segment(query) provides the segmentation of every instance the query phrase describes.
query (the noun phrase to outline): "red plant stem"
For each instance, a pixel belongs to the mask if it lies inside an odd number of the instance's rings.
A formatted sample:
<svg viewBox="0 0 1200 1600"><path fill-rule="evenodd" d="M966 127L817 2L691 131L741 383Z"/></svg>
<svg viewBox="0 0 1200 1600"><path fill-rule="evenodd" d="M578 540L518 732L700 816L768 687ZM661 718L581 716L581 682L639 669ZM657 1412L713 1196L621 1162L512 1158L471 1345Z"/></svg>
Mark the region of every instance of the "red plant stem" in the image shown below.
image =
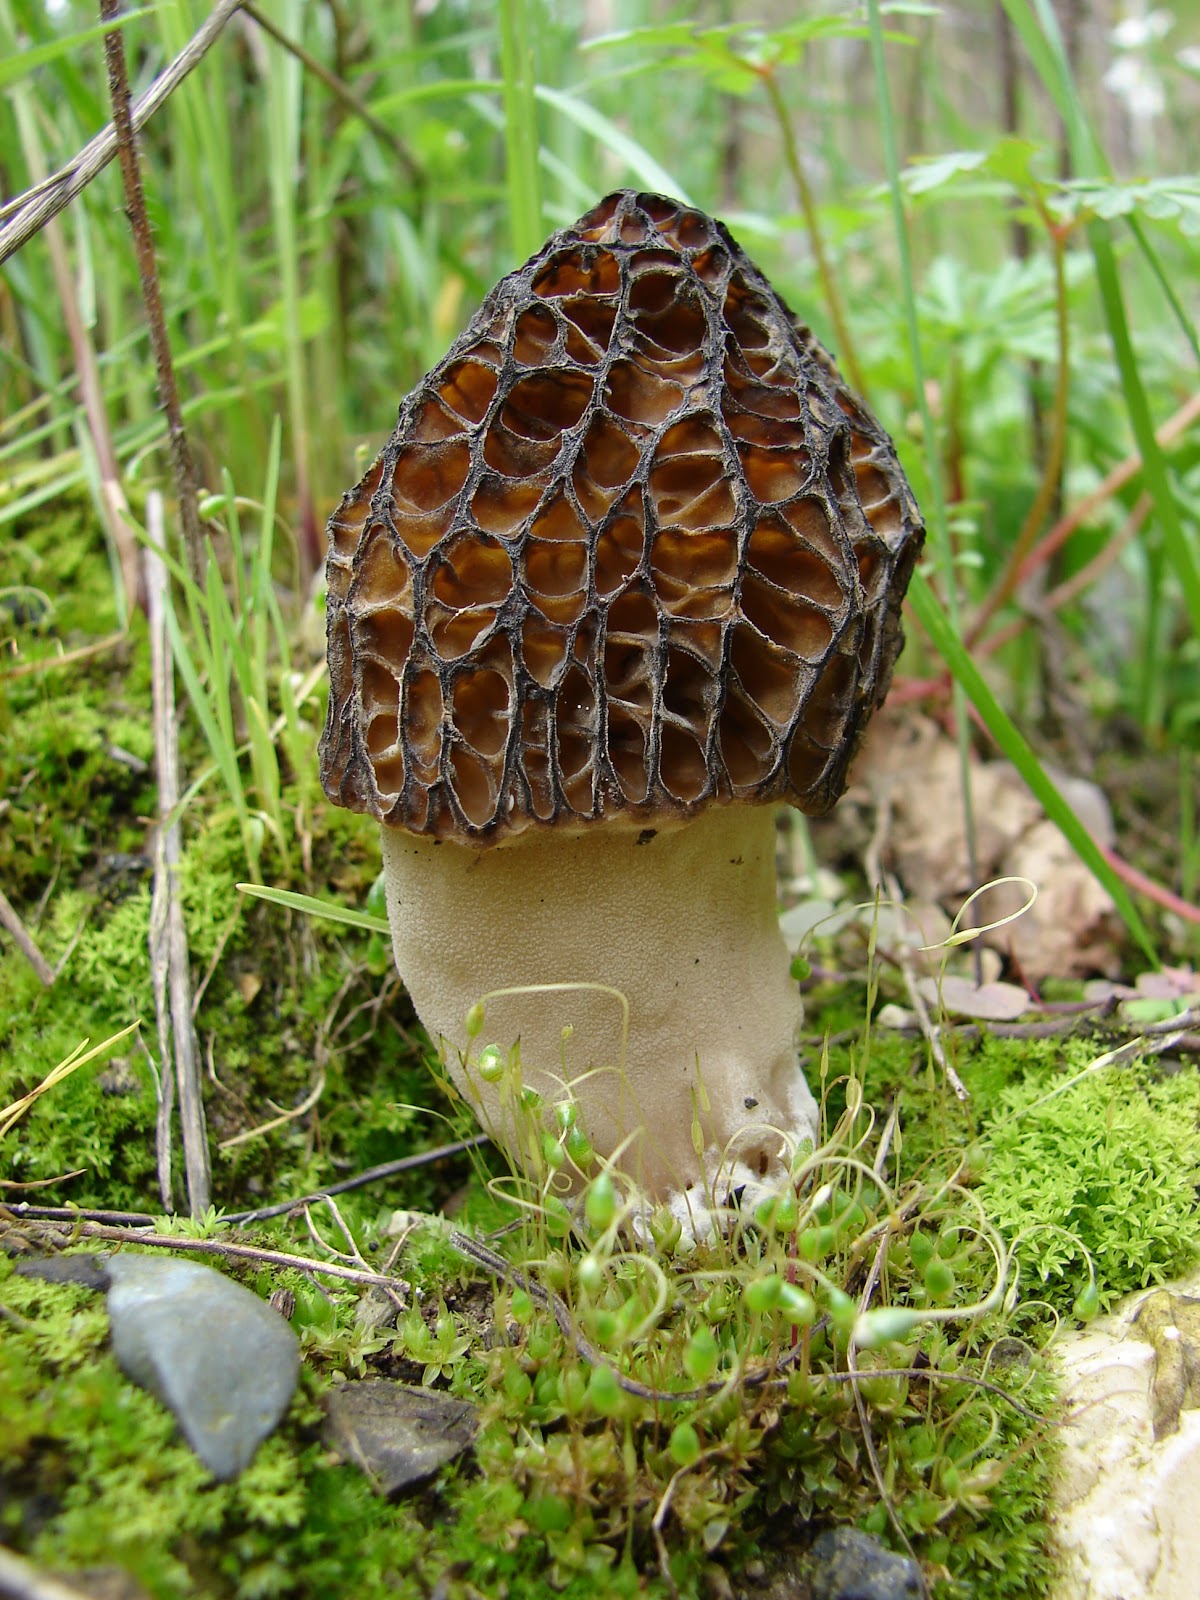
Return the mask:
<svg viewBox="0 0 1200 1600"><path fill-rule="evenodd" d="M1016 583L1018 587L1049 559L1096 510L1115 494L1141 470L1142 458L1136 452L1115 467L1095 490L1063 517L1027 555L1016 574ZM1156 431L1155 438L1163 449L1170 445L1200 417L1200 392L1194 395Z"/></svg>
<svg viewBox="0 0 1200 1600"><path fill-rule="evenodd" d="M1143 874L1109 849L1101 845L1100 851L1118 876L1132 888L1184 920L1200 925L1200 907L1191 904Z"/></svg>

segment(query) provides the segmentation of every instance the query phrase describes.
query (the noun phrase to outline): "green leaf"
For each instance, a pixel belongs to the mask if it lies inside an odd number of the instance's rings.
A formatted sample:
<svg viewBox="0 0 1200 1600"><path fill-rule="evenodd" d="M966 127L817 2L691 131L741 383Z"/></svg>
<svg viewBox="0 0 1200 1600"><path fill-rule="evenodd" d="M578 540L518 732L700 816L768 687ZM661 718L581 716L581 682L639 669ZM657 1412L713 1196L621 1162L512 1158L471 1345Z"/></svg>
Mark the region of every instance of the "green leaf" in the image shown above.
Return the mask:
<svg viewBox="0 0 1200 1600"><path fill-rule="evenodd" d="M7 59L0 59L0 88L7 87L32 73L36 68L56 60L80 47L102 38L107 33L153 13L156 7L148 6L124 13L115 19L62 37L44 44L20 49Z"/></svg>
<svg viewBox="0 0 1200 1600"><path fill-rule="evenodd" d="M907 192L913 195L925 194L943 185L961 173L979 170L987 161L987 153L979 151L957 151L926 159L922 159L906 169L902 175L902 181Z"/></svg>
<svg viewBox="0 0 1200 1600"><path fill-rule="evenodd" d="M680 182L663 168L638 142L624 132L602 113L570 93L539 85L535 89L536 97L563 114L622 160L636 178L650 189L670 196L687 204L692 203Z"/></svg>
<svg viewBox="0 0 1200 1600"><path fill-rule="evenodd" d="M341 904L261 884L239 883L235 887L240 892L308 915L346 924L372 932L390 934L390 926L386 920L352 909Z"/></svg>

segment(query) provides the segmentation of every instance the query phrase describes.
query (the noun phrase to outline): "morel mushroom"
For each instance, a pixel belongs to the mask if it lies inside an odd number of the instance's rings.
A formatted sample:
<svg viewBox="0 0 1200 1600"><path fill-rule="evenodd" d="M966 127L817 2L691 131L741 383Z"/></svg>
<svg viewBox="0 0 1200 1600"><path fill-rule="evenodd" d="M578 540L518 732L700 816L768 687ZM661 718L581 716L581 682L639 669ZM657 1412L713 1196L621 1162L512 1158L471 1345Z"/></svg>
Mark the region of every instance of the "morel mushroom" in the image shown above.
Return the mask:
<svg viewBox="0 0 1200 1600"><path fill-rule="evenodd" d="M379 819L395 958L419 1015L494 1134L516 1145L497 1098L474 1071L483 1043L519 1044L523 1078L552 1102L571 1096L596 1152L619 1156L649 1194L680 1191L737 1161L764 1175L820 1122L795 1054L802 1008L776 918L774 801L821 814L837 801L869 713L882 701L901 641L900 606L924 533L889 437L720 223L660 195L614 193L494 289L447 356L402 404L394 435L329 521L328 628L331 692L320 763L328 798ZM485 1031L469 1037L467 1012L487 994Z"/></svg>

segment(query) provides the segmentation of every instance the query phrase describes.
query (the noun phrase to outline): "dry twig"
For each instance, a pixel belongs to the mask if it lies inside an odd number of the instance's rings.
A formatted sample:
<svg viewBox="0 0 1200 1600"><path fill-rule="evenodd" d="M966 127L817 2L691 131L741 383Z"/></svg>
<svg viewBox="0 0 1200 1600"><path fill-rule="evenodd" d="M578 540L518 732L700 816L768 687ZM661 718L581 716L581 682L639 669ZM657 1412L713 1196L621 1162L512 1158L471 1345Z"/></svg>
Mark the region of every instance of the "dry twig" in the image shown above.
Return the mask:
<svg viewBox="0 0 1200 1600"><path fill-rule="evenodd" d="M173 670L166 633L166 570L159 554L165 547L162 498L156 491L147 500L147 531L151 547L145 554L145 580L151 641L152 683L160 822L155 841L155 868L149 927L150 954L161 1062L157 1143L160 1192L166 1210L173 1210L171 1183L172 1084L178 1085L185 1170L190 1211L197 1216L209 1207L211 1195L209 1157L200 1082L199 1051L192 1016L190 968L186 933L177 881L181 850L179 823L175 814L179 798L178 757Z"/></svg>
<svg viewBox="0 0 1200 1600"><path fill-rule="evenodd" d="M305 69L319 80L348 111L364 123L390 150L407 172L410 181L418 192L423 192L427 180L426 175L409 149L395 133L378 119L350 87L300 44L282 31L273 20L254 5L245 0L242 6L244 14L302 64Z"/></svg>
<svg viewBox="0 0 1200 1600"><path fill-rule="evenodd" d="M46 239L55 286L74 361L82 404L98 471L102 515L120 566L126 616L139 600L139 565L135 540L95 352L81 309L61 224L52 218L46 225ZM16 94L13 101L26 163L35 178L45 179L45 166L41 144L30 110L32 97L27 89Z"/></svg>
<svg viewBox="0 0 1200 1600"><path fill-rule="evenodd" d="M338 1278L345 1281L407 1293L411 1286L402 1279L295 1254L217 1239L200 1239L163 1235L147 1229L110 1226L78 1220L72 1230L52 1223L35 1223L31 1235L58 1249L80 1238L90 1238L112 1243L141 1245L189 1253L209 1254L231 1261L244 1260ZM14 1208L0 1207L0 1219L13 1212Z"/></svg>
<svg viewBox="0 0 1200 1600"><path fill-rule="evenodd" d="M56 975L25 928L17 912L0 889L0 923L10 935L34 970L41 983L47 987L53 986Z"/></svg>
<svg viewBox="0 0 1200 1600"><path fill-rule="evenodd" d="M126 211L136 251L145 313L156 366L159 396L165 414L186 553L192 577L199 583L203 575L203 537L199 514L195 472L182 415L162 301L135 140L125 56L123 29L115 28L104 35L113 117L125 191ZM108 22L118 19L121 0L100 0L101 17Z"/></svg>
<svg viewBox="0 0 1200 1600"><path fill-rule="evenodd" d="M80 1589L62 1579L41 1570L11 1550L0 1546L0 1596L5 1600L89 1600L91 1592Z"/></svg>
<svg viewBox="0 0 1200 1600"><path fill-rule="evenodd" d="M116 131L110 124L91 140L67 166L0 208L0 217L9 219L0 230L0 265L4 262L77 197L116 156L118 147ZM131 108L131 122L134 133L140 129L208 52L231 17L239 8L242 0L218 0L208 18L178 56Z"/></svg>

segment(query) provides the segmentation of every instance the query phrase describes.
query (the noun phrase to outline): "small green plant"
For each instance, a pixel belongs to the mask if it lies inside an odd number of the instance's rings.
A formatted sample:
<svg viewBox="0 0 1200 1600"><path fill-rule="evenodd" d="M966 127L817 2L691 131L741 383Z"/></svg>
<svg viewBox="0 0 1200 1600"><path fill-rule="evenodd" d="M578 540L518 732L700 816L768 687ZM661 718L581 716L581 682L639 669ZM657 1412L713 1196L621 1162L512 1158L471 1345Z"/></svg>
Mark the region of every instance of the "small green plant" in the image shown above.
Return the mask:
<svg viewBox="0 0 1200 1600"><path fill-rule="evenodd" d="M281 435L278 419L273 430L261 502L242 502L227 472L224 494L210 498L203 508L208 516L224 511L232 581L231 593L210 544L203 587L195 583L181 566L171 565L182 590L190 626L185 635L173 603L168 600L167 624L173 655L238 822L248 870L258 878L264 845L270 840L276 871L286 878L291 866L296 828L284 810L280 747L289 759L292 776L300 781L299 800L302 805L312 789L309 775L312 731L302 724L291 662L290 637L281 612L274 571ZM246 541L240 515L245 508L259 512L258 538ZM240 766L243 755L249 756L250 784L245 783ZM272 726L271 713L274 705L280 707L278 722ZM193 795L203 778L192 785Z"/></svg>
<svg viewBox="0 0 1200 1600"><path fill-rule="evenodd" d="M1020 1461L1020 1480L1044 1480L1052 1451L1041 1419L1051 1386L1041 1365L988 1379L989 1352L1004 1333L1018 1295L1015 1256L993 1225L962 1159L916 1169L889 1160L857 1073L822 1077L830 1125L820 1149L802 1143L783 1174L756 1201L726 1202L716 1186L689 1214L649 1204L615 1162L597 1161L566 1086L550 1105L523 1083L519 1046L485 1045L469 1069L500 1094L509 1148L523 1152L523 1164L488 1186L517 1224L504 1257L461 1235L458 1248L499 1278L494 1322L509 1335L494 1341L481 1391L489 1398L477 1453L488 1482L505 1481L504 1514L511 1517L515 1484L528 1537L543 1544L555 1584L616 1567L624 1555L653 1548L665 1582L692 1593L698 1552L737 1563L764 1517L792 1505L800 1516L853 1520L902 1537L948 1574L959 1562L945 1530L963 1516L976 1529L994 1515L1000 1533L1010 1457ZM410 1314L401 1332L415 1360L428 1360L438 1338L464 1362L459 1388L481 1356L453 1344L451 1329ZM1039 1535L1028 1527L1021 1559L1025 1582L1047 1569ZM1086 1250L1080 1246L1084 1311L1092 1310L1094 1286ZM487 1027L482 1003L467 1021L475 1038Z"/></svg>

